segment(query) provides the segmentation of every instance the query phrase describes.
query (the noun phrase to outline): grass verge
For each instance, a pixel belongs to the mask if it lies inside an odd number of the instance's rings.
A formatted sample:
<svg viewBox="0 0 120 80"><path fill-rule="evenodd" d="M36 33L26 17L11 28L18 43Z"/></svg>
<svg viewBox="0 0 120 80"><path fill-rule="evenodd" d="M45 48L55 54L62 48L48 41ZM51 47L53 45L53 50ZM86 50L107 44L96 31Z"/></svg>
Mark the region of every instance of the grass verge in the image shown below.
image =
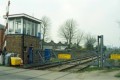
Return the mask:
<svg viewBox="0 0 120 80"><path fill-rule="evenodd" d="M106 68L105 67L104 72L109 72L116 71L120 70L120 68Z"/></svg>
<svg viewBox="0 0 120 80"><path fill-rule="evenodd" d="M81 71L82 72L89 71L87 72L99 70L104 70L101 72L109 72L116 71L120 70L120 68L104 68L94 67L91 67L87 68Z"/></svg>
<svg viewBox="0 0 120 80"><path fill-rule="evenodd" d="M102 70L101 68L95 67L91 67L84 69L80 72L85 72L86 71L90 72L91 71Z"/></svg>
<svg viewBox="0 0 120 80"><path fill-rule="evenodd" d="M120 72L116 74L115 77L116 77L120 78Z"/></svg>
<svg viewBox="0 0 120 80"><path fill-rule="evenodd" d="M0 66L3 66L3 64L0 64Z"/></svg>

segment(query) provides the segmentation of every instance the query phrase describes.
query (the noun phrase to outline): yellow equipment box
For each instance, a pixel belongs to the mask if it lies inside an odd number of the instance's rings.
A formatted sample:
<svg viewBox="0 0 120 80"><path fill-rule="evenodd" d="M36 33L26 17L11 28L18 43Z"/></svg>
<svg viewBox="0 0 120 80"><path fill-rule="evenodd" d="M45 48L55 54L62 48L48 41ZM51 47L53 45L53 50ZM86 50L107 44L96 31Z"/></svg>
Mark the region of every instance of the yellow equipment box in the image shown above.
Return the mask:
<svg viewBox="0 0 120 80"><path fill-rule="evenodd" d="M20 65L22 60L20 59L22 58L16 57L11 57L11 65L15 66L16 65Z"/></svg>
<svg viewBox="0 0 120 80"><path fill-rule="evenodd" d="M61 59L71 59L71 54L62 54L64 53L60 54L62 53L58 54L58 58Z"/></svg>
<svg viewBox="0 0 120 80"><path fill-rule="evenodd" d="M120 60L120 54L111 54L110 57L110 59L116 60Z"/></svg>

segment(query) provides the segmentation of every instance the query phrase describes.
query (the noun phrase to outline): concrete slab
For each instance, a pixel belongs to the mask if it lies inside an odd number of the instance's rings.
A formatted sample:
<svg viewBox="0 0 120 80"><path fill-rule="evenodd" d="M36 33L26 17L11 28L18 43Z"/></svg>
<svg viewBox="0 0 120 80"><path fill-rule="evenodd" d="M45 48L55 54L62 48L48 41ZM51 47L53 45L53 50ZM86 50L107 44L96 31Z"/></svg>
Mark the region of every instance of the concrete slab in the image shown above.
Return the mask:
<svg viewBox="0 0 120 80"><path fill-rule="evenodd" d="M22 72L26 72L28 70L18 69L14 69L10 70L0 71L0 76L9 75L18 73ZM5 74L2 74L3 73Z"/></svg>
<svg viewBox="0 0 120 80"><path fill-rule="evenodd" d="M35 70L23 69L14 68L4 67L0 67L0 71L1 69L0 74L0 80L25 80L34 79L35 78L37 80L47 80L45 79L39 78L39 79L35 77L38 76L43 75L48 73L48 71L39 71ZM2 70L3 69L5 70ZM50 73L50 72L49 71L49 73Z"/></svg>
<svg viewBox="0 0 120 80"><path fill-rule="evenodd" d="M70 74L60 78L56 79L56 80L85 80L81 78L81 79L79 77L78 78L79 74L71 73Z"/></svg>
<svg viewBox="0 0 120 80"><path fill-rule="evenodd" d="M51 72L51 73L44 75L36 77L38 78L42 78L51 80L55 80L65 76L71 73L67 72Z"/></svg>
<svg viewBox="0 0 120 80"><path fill-rule="evenodd" d="M103 71L93 71L91 72L86 72L79 74L77 75L79 75L78 78L78 79L91 80L120 80L119 78L114 77L114 75L119 71L115 71L107 73L106 73Z"/></svg>
<svg viewBox="0 0 120 80"><path fill-rule="evenodd" d="M30 77L27 79L31 79L36 78L36 77L45 75L51 73L51 71L47 71L37 70L30 70L28 71L17 73L17 75L20 75L23 76L21 75L28 76Z"/></svg>
<svg viewBox="0 0 120 80"><path fill-rule="evenodd" d="M10 70L15 68L14 67L10 67L4 66L0 66L0 71L6 70Z"/></svg>

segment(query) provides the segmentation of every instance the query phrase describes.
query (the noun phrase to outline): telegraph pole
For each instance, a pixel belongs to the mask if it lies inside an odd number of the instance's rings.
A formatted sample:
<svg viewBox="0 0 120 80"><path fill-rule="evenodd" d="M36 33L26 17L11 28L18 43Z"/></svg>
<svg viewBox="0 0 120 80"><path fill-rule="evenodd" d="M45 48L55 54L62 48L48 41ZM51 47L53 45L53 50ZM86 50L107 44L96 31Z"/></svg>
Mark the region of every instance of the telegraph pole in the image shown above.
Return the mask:
<svg viewBox="0 0 120 80"><path fill-rule="evenodd" d="M1 49L2 49L3 53L2 52L3 56L2 55L3 58L3 62L2 62L4 66L5 62L5 58L6 48L6 41L7 35L8 23L9 12L10 0L8 0L8 3L6 9L6 15L5 15L2 17L6 20L6 24L3 31L3 37Z"/></svg>
<svg viewBox="0 0 120 80"><path fill-rule="evenodd" d="M3 39L2 50L4 50L4 48L6 45L6 39L8 26L8 21L9 13L10 1L11 0L8 0L8 4L7 5L5 18L6 20L6 25L4 29L4 35Z"/></svg>

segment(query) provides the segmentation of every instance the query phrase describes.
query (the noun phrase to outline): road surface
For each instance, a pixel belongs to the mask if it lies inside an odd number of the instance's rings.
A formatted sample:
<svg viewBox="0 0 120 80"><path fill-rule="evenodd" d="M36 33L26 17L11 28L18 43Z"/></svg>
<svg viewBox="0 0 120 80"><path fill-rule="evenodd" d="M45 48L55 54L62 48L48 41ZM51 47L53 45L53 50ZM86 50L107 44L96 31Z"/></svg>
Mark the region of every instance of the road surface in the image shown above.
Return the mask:
<svg viewBox="0 0 120 80"><path fill-rule="evenodd" d="M78 73L62 72L47 71L43 70L37 70L21 69L17 68L9 67L0 66L0 80L120 80L120 78L117 78L113 76L118 73L119 72L120 72L120 71L118 71L106 72L99 70L101 71L94 71L88 72Z"/></svg>

